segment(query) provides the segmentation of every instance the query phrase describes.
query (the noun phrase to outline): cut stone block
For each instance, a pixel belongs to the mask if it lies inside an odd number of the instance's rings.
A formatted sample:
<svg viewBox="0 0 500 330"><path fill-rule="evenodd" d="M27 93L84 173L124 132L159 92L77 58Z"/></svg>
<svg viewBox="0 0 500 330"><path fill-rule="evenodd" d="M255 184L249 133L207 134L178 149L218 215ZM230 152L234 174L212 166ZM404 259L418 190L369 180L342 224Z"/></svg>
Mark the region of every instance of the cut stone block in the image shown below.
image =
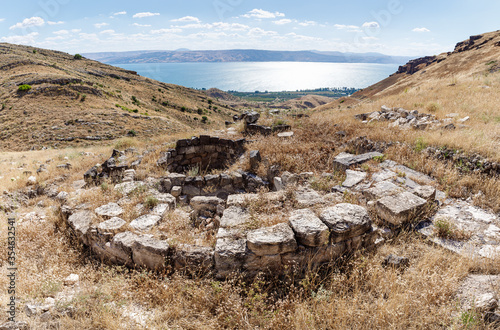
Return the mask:
<svg viewBox="0 0 500 330"><path fill-rule="evenodd" d="M215 260L215 264L218 278L225 278L234 272L238 271L244 264L247 253L247 241L244 239L219 238L216 243L214 256Z"/></svg>
<svg viewBox="0 0 500 330"><path fill-rule="evenodd" d="M353 187L362 181L367 177L367 173L358 171L346 170L346 175L347 175L346 179L342 184L343 187L351 188Z"/></svg>
<svg viewBox="0 0 500 330"><path fill-rule="evenodd" d="M144 182L140 181L137 181L133 182L124 182L120 184L115 185L114 189L120 192L125 195L128 195L135 190L140 188L141 187L145 186Z"/></svg>
<svg viewBox="0 0 500 330"><path fill-rule="evenodd" d="M311 207L318 204L322 204L325 202L321 195L316 191L312 189L304 188L306 189L302 189L295 192L295 198L297 205L298 208L306 208Z"/></svg>
<svg viewBox="0 0 500 330"><path fill-rule="evenodd" d="M78 239L82 241L84 244L88 245L87 233L88 233L91 223L92 225L92 220L94 216L93 212L86 210L81 210L73 214L68 218L68 222L75 233Z"/></svg>
<svg viewBox="0 0 500 330"><path fill-rule="evenodd" d="M331 242L334 243L340 242L363 234L371 230L371 220L366 209L360 206L346 203L342 203L325 209L320 213L320 218L331 230Z"/></svg>
<svg viewBox="0 0 500 330"><path fill-rule="evenodd" d="M397 173L387 169L383 169L380 171L372 174L372 180L375 182L379 182L383 181L397 177Z"/></svg>
<svg viewBox="0 0 500 330"><path fill-rule="evenodd" d="M169 205L170 209L175 209L176 207L176 198L172 195L168 193L161 193L156 190L152 189L148 191L149 195L154 198L160 203Z"/></svg>
<svg viewBox="0 0 500 330"><path fill-rule="evenodd" d="M203 271L206 272L214 267L214 249L209 247L196 246L192 245L181 244L175 248L174 259L175 260L174 265L175 269L180 270L187 270L193 272Z"/></svg>
<svg viewBox="0 0 500 330"><path fill-rule="evenodd" d="M385 221L393 225L398 226L402 225L411 221L413 216L419 213L427 203L427 201L409 192L404 192L396 195L384 197L377 201L376 206L377 214Z"/></svg>
<svg viewBox="0 0 500 330"><path fill-rule="evenodd" d="M95 208L95 213L100 216L107 217L117 217L123 214L124 210L116 203L110 203L105 205L104 205L96 209Z"/></svg>
<svg viewBox="0 0 500 330"><path fill-rule="evenodd" d="M429 201L434 201L436 198L436 190L434 187L430 186L419 186L413 190L413 193L419 197L420 197Z"/></svg>
<svg viewBox="0 0 500 330"><path fill-rule="evenodd" d="M250 216L246 209L236 206L231 206L225 210L222 217L220 221L220 227L224 228L228 228L241 226L246 224L250 220Z"/></svg>
<svg viewBox="0 0 500 330"><path fill-rule="evenodd" d="M182 174L174 173L172 173L167 176L167 178L171 181L173 186L182 186L186 178L186 176Z"/></svg>
<svg viewBox="0 0 500 330"><path fill-rule="evenodd" d="M280 270L282 265L281 260L281 255L270 255L258 256L254 253L250 253L247 257L243 265L243 269L246 271L246 275L250 276L254 276L260 273L272 273Z"/></svg>
<svg viewBox="0 0 500 330"><path fill-rule="evenodd" d="M314 212L308 209L294 211L289 218L289 223L296 235L298 243L310 247L322 246L328 243L330 233L328 227L318 218Z"/></svg>
<svg viewBox="0 0 500 330"><path fill-rule="evenodd" d="M359 155L355 155L347 153L342 153L335 157L333 161L333 165L335 170L343 171L347 170L350 166L357 165L361 164L370 160L376 157L383 157L384 155L378 152L370 152L363 154Z"/></svg>
<svg viewBox="0 0 500 330"><path fill-rule="evenodd" d="M283 223L270 227L262 228L248 232L247 237L247 244L249 249L258 256L281 254L294 251L297 249L297 243L295 239L293 231L287 223Z"/></svg>
<svg viewBox="0 0 500 330"><path fill-rule="evenodd" d="M163 217L171 208L169 204L160 204L156 206L155 206L151 212L152 215L157 215L161 217Z"/></svg>
<svg viewBox="0 0 500 330"><path fill-rule="evenodd" d="M191 207L193 208L195 212L198 212L204 210L216 211L218 206L224 204L223 200L217 197L210 196L196 196L198 197L193 197L190 202Z"/></svg>
<svg viewBox="0 0 500 330"><path fill-rule="evenodd" d="M126 221L122 219L117 217L114 217L106 221L100 223L97 228L99 233L108 234L116 234L120 232L124 229L126 225Z"/></svg>
<svg viewBox="0 0 500 330"><path fill-rule="evenodd" d="M403 192L404 190L400 187L391 182L387 181L382 181L377 183L372 187L368 189L363 191L363 195L368 199L371 200L376 200L386 196L388 196Z"/></svg>
<svg viewBox="0 0 500 330"><path fill-rule="evenodd" d="M127 231L115 235L111 241L105 245L106 252L107 252L116 259L117 263L122 264L129 266L133 266L132 255L132 247L134 243L139 236L131 232Z"/></svg>
<svg viewBox="0 0 500 330"><path fill-rule="evenodd" d="M179 197L182 193L182 187L180 186L175 186L173 187L172 187L171 191L171 195L175 197Z"/></svg>
<svg viewBox="0 0 500 330"><path fill-rule="evenodd" d="M165 268L166 258L168 255L169 249L169 245L167 241L161 240L156 239L148 235L143 235L138 237L135 241L132 246L132 258L134 263L139 266L154 270L160 270Z"/></svg>
<svg viewBox="0 0 500 330"><path fill-rule="evenodd" d="M161 217L157 215L147 214L146 214L132 221L130 224L131 227L137 230L143 231L147 231L149 230L157 224L161 219Z"/></svg>

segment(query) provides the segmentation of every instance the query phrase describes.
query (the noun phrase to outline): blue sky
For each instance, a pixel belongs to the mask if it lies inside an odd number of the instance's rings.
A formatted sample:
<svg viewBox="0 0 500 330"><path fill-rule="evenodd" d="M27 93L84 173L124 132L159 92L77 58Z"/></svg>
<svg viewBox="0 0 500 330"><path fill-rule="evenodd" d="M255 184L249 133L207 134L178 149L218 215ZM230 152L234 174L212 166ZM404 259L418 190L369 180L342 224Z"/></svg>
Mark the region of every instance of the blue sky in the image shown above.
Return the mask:
<svg viewBox="0 0 500 330"><path fill-rule="evenodd" d="M310 50L356 52L378 52L387 54L415 56L430 55L452 50L455 43L472 35L500 29L498 14L500 10L500 0L384 0L316 1L276 0L272 1L226 0L189 0L181 1L159 0L146 1L84 0L23 0L22 3L10 1L3 1L0 13L0 42L8 42L77 53L108 51L198 49L233 49Z"/></svg>

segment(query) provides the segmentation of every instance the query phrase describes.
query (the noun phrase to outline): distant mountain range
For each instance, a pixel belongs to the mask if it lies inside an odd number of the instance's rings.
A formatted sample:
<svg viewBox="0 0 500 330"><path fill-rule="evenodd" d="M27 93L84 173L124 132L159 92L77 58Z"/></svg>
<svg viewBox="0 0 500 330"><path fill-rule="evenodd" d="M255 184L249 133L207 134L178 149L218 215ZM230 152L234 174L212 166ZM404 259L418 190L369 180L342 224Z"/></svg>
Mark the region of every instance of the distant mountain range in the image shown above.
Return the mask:
<svg viewBox="0 0 500 330"><path fill-rule="evenodd" d="M227 50L210 50L200 51L181 49L174 51L142 51L86 53L82 55L89 59L95 60L109 64L159 63L207 62L313 62L336 63L368 63L391 64L405 64L411 57L394 56L390 56L378 53L352 53L312 51L276 51L245 49Z"/></svg>

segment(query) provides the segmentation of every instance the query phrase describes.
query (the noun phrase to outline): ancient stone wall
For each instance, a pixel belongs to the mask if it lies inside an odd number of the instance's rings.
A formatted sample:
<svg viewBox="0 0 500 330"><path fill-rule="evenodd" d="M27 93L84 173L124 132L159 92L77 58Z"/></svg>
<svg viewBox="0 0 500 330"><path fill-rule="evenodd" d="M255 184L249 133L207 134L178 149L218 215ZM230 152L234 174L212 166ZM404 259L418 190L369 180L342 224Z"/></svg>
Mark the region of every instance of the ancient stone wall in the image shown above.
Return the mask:
<svg viewBox="0 0 500 330"><path fill-rule="evenodd" d="M234 160L244 152L245 139L238 140L222 139L217 137L213 137L205 135L199 137L194 137L190 139L185 139L177 141L175 148L162 153L160 158L156 164L165 168L170 172L183 173L194 167L198 167L199 169L204 171L214 169L219 169L223 168L229 163Z"/></svg>

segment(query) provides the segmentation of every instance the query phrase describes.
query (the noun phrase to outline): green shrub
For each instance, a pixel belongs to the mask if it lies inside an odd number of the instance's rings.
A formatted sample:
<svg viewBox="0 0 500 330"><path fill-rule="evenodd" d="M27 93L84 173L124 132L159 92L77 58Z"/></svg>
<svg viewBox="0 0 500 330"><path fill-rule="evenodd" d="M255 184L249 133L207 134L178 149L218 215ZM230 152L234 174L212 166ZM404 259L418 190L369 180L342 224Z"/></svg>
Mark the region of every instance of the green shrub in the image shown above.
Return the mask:
<svg viewBox="0 0 500 330"><path fill-rule="evenodd" d="M419 137L416 141L415 150L416 152L420 152L427 148L428 145L422 137Z"/></svg>
<svg viewBox="0 0 500 330"><path fill-rule="evenodd" d="M87 96L88 95L84 94L81 96L81 102L84 102Z"/></svg>
<svg viewBox="0 0 500 330"><path fill-rule="evenodd" d="M83 56L79 54L75 54L74 57L74 59L79 60L80 60L84 57Z"/></svg>
<svg viewBox="0 0 500 330"><path fill-rule="evenodd" d="M26 84L23 84L18 87L18 91L22 92L30 90L32 88L31 86Z"/></svg>
<svg viewBox="0 0 500 330"><path fill-rule="evenodd" d="M137 134L135 131L136 130L131 129L133 130L129 130L127 134L129 136L135 137Z"/></svg>
<svg viewBox="0 0 500 330"><path fill-rule="evenodd" d="M149 196L145 198L144 202L144 206L149 209L151 209L158 205L159 204L159 200L156 198L152 196Z"/></svg>
<svg viewBox="0 0 500 330"><path fill-rule="evenodd" d="M203 123L207 123L208 119L208 117L206 116L202 116L202 118L201 122Z"/></svg>
<svg viewBox="0 0 500 330"><path fill-rule="evenodd" d="M182 107L181 108L181 112L184 112L188 109L184 106Z"/></svg>

